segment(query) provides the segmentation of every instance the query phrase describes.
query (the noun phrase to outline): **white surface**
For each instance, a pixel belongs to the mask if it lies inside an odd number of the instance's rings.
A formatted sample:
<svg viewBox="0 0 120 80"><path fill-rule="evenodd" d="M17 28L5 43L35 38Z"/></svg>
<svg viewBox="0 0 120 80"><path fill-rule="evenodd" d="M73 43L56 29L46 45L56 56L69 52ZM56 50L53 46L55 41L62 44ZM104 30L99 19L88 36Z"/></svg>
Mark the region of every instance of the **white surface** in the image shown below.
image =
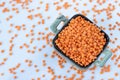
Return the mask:
<svg viewBox="0 0 120 80"><path fill-rule="evenodd" d="M116 36L118 39L115 43L116 44L109 43L110 48L114 48L119 44L120 46L120 31L117 30L120 26L117 26L117 29L113 31L110 31L108 30L109 26L108 25L109 23L114 24L115 24L115 22L120 20L120 17L119 17L115 14L120 11L120 6L117 4L120 3L120 0L118 0L118 3L117 3L113 2L116 0L107 0L106 3L101 6L96 3L97 0L95 0L91 3L88 2L88 0L77 0L75 1L79 2L79 6L74 6L76 5L70 0L64 0L64 2L69 2L72 6L72 7L66 10L64 9L62 9L58 11L55 10L55 6L53 6L53 2L58 1L60 0L44 0L42 5L38 3L41 1L35 0L27 6L32 9L35 9L35 11L30 13L29 13L24 9L22 9L20 5L16 5L17 9L18 7L20 12L21 13L17 14L16 13L11 11L11 12L3 14L2 11L2 9L4 8L0 7L0 29L1 33L0 34L0 41L3 42L2 48L0 45L0 50L3 49L5 49L5 53L4 54L0 53L0 63L6 56L8 59L4 65L0 65L0 73L4 73L4 75L2 76L0 76L0 80L15 80L13 77L15 75L10 74L9 69L9 68L14 67L17 63L21 63L21 64L20 68L15 72L17 72L16 76L18 77L16 80L31 80L31 78L35 78L33 79L37 80L37 77L41 77L41 80L51 80L49 79L53 76L47 72L47 66L49 66L54 69L56 75L60 75L62 76L67 75L65 76L70 77L72 73L73 74L76 74L76 78L80 77L79 76L74 70L71 70L70 73L66 73L66 72L69 68L71 66L71 62L67 60L67 63L63 65L66 66L62 69L59 68L57 63L58 59L57 57L53 58L50 58L50 56L55 48L47 46L46 48L42 50L42 52L35 51L35 54L28 54L26 50L27 49L19 49L19 46L24 43L29 43L31 36L27 38L25 36L26 33L29 33L30 28L31 30L31 25L35 24L36 26L36 28L34 28L35 36L33 36L34 38L38 37L42 37L38 35L37 36L38 31L44 32L47 33L51 31L50 29L47 31L44 30L45 27L49 27L51 24L59 14L60 13L64 14L65 16L69 16L69 18L76 14L76 13L73 9L74 7L78 7L80 13L83 10L90 10L90 13L87 14L87 17L92 20L93 20L93 16L94 12L93 13L91 9L95 3L97 6L97 8L105 8L108 3L111 3L115 5L116 9L112 13L113 18L109 20L106 20L106 14L107 13L103 12L100 14L96 14L97 21L98 21L97 25L106 27L105 33L106 32L109 36L110 32L114 33L112 34L114 35L109 37L113 40ZM96 68L94 72L96 73L92 76L94 76L94 80L98 80L102 79L106 80L109 78L113 78L116 80L120 80L120 70L114 63L115 62L110 59L109 59L106 64L106 65L110 64L111 66L111 71L109 72L105 72L104 74L100 75L100 72L101 68L99 67ZM42 24L38 25L37 22L37 21L41 19L37 18L36 18L32 20L27 19L28 14L34 14L37 13L42 13L44 20L45 18L45 23L43 26ZM14 43L13 54L12 56L9 56L9 48L10 44L9 41L12 36L14 36L15 32L16 34L17 32L18 36L13 42ZM12 23L15 25L20 25L24 23L27 30L23 31L24 30L18 31L13 28L11 28L10 29L9 24ZM35 69L33 66L29 67L27 65L25 62L25 59L28 59L33 61L32 65L36 64L38 65L38 69L40 69L41 70L37 73L36 74ZM38 47L36 48L40 48L42 44L45 44L45 41L38 41L36 40L32 43L34 44L30 44L30 48L31 48L36 45ZM90 79L92 75L90 70L87 70L84 74L84 79L82 80L92 80ZM0 0L0 3L4 1L6 2L5 8L6 7L8 7L10 10L12 7L9 3L8 4L9 0ZM45 5L45 3L49 3L50 7L48 12L46 12L44 11ZM46 68L42 66L42 60L46 60L47 64ZM14 15L12 19L8 21L4 20L10 15ZM117 77L116 78L114 74L115 72L119 72L119 76ZM44 58L44 53L48 53L48 57L46 58ZM120 55L120 50L119 50L114 54ZM101 18L104 18L105 20L104 22L100 22ZM36 7L37 7L40 6L41 8L40 10L36 10ZM21 73L20 70L23 69L26 71L23 73ZM12 33L8 34L8 30L12 30ZM42 78L41 74L45 74L45 78ZM83 6L84 3L87 3L87 7ZM47 16L49 16L51 17L48 21ZM62 78L59 80L64 80L63 76ZM58 5L62 5L64 3L61 3ZM119 63L120 65L120 60Z"/></svg>

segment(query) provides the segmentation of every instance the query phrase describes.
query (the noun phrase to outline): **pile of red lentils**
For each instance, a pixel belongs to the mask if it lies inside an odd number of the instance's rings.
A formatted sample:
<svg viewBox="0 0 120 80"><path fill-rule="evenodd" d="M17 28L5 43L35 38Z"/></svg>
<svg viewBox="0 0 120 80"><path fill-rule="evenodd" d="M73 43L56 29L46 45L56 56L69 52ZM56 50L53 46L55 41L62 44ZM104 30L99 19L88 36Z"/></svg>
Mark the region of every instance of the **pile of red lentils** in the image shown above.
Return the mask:
<svg viewBox="0 0 120 80"><path fill-rule="evenodd" d="M120 65L120 44L118 44L120 40L120 36L118 35L120 30L120 14L119 10L120 4L120 0L50 0L0 0L0 80L89 80L119 80L120 78L120 71L119 73ZM55 19L61 13L65 15L68 19L74 15L79 13L85 16L86 16L99 26L103 30L110 36L110 42L107 48L112 51L113 55L107 62L104 67L100 68L96 66L91 65L91 67L86 70L82 70L73 65L68 61L62 57L59 53L55 51L52 45L52 40L55 36L56 35L50 31L49 27L51 24ZM93 56L92 55L91 60L95 57ZM77 51L75 47L74 49L72 50ZM110 75L111 76L106 76L106 75ZM99 58L102 59L104 58Z"/></svg>
<svg viewBox="0 0 120 80"><path fill-rule="evenodd" d="M58 47L63 51L63 53L69 57L80 65L82 66L86 66L88 65L95 60L100 53L103 49L104 46L106 42L106 38L104 37L104 33L102 33L100 29L92 23L91 23L80 16L76 17L76 18L71 20L69 24L68 22L68 26L65 27L58 35L58 37L56 41L55 42Z"/></svg>

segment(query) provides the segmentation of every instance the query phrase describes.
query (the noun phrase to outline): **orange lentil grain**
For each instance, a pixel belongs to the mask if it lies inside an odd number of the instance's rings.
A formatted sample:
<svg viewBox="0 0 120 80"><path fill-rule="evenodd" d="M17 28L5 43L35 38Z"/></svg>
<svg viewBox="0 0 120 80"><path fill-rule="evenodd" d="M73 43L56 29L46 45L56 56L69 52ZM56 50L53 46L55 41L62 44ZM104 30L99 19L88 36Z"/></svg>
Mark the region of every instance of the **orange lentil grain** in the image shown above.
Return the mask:
<svg viewBox="0 0 120 80"><path fill-rule="evenodd" d="M45 57L49 56L45 53L44 56Z"/></svg>
<svg viewBox="0 0 120 80"><path fill-rule="evenodd" d="M52 55L51 54L51 58L54 58L56 56Z"/></svg>
<svg viewBox="0 0 120 80"><path fill-rule="evenodd" d="M114 80L114 78L110 78L107 80Z"/></svg>
<svg viewBox="0 0 120 80"><path fill-rule="evenodd" d="M45 22L44 18L43 20L42 18L42 24L46 23Z"/></svg>
<svg viewBox="0 0 120 80"><path fill-rule="evenodd" d="M32 60L29 60L29 63L32 63Z"/></svg>
<svg viewBox="0 0 120 80"><path fill-rule="evenodd" d="M2 44L2 42L0 42L0 47Z"/></svg>
<svg viewBox="0 0 120 80"><path fill-rule="evenodd" d="M120 64L118 64L118 68L120 68Z"/></svg>
<svg viewBox="0 0 120 80"><path fill-rule="evenodd" d="M16 0L17 3L21 3L21 0Z"/></svg>
<svg viewBox="0 0 120 80"><path fill-rule="evenodd" d="M16 11L16 13L19 13L19 11Z"/></svg>
<svg viewBox="0 0 120 80"><path fill-rule="evenodd" d="M28 62L27 58L25 61L26 62Z"/></svg>
<svg viewBox="0 0 120 80"><path fill-rule="evenodd" d="M38 32L38 35L41 35L41 32Z"/></svg>
<svg viewBox="0 0 120 80"><path fill-rule="evenodd" d="M94 80L94 76L91 76L91 79Z"/></svg>
<svg viewBox="0 0 120 80"><path fill-rule="evenodd" d="M117 77L118 75L118 73L113 74Z"/></svg>
<svg viewBox="0 0 120 80"><path fill-rule="evenodd" d="M9 21L9 18L6 18L6 21Z"/></svg>
<svg viewBox="0 0 120 80"><path fill-rule="evenodd" d="M51 47L54 45L50 44L48 45Z"/></svg>
<svg viewBox="0 0 120 80"><path fill-rule="evenodd" d="M13 31L9 30L8 29L8 33L11 33Z"/></svg>
<svg viewBox="0 0 120 80"><path fill-rule="evenodd" d="M57 76L59 78L57 79L61 79L61 75Z"/></svg>
<svg viewBox="0 0 120 80"><path fill-rule="evenodd" d="M33 49L36 49L38 47L34 46Z"/></svg>
<svg viewBox="0 0 120 80"><path fill-rule="evenodd" d="M13 24L11 22L10 27L13 27Z"/></svg>
<svg viewBox="0 0 120 80"><path fill-rule="evenodd" d="M13 35L16 37L19 35L17 34Z"/></svg>
<svg viewBox="0 0 120 80"><path fill-rule="evenodd" d="M22 74L24 71L25 70L21 70Z"/></svg>
<svg viewBox="0 0 120 80"><path fill-rule="evenodd" d="M27 18L31 20L33 19L33 15L28 15Z"/></svg>
<svg viewBox="0 0 120 80"><path fill-rule="evenodd" d="M45 48L47 46L43 45L42 44L42 48Z"/></svg>
<svg viewBox="0 0 120 80"><path fill-rule="evenodd" d="M14 17L12 16L11 14L9 17L10 19Z"/></svg>
<svg viewBox="0 0 120 80"><path fill-rule="evenodd" d="M45 40L45 37L42 37L42 40Z"/></svg>
<svg viewBox="0 0 120 80"><path fill-rule="evenodd" d="M9 55L12 56L13 54L14 53L10 52Z"/></svg>
<svg viewBox="0 0 120 80"><path fill-rule="evenodd" d="M29 67L31 67L33 65L29 63L28 66Z"/></svg>
<svg viewBox="0 0 120 80"><path fill-rule="evenodd" d="M1 50L1 53L4 53L5 51L6 50Z"/></svg>
<svg viewBox="0 0 120 80"><path fill-rule="evenodd" d="M41 21L36 22L39 24L41 24Z"/></svg>
<svg viewBox="0 0 120 80"><path fill-rule="evenodd" d="M113 26L111 25L113 24L109 24L109 27Z"/></svg>
<svg viewBox="0 0 120 80"><path fill-rule="evenodd" d="M24 30L26 30L26 28L21 29Z"/></svg>
<svg viewBox="0 0 120 80"><path fill-rule="evenodd" d="M17 76L14 76L14 79L17 79Z"/></svg>
<svg viewBox="0 0 120 80"><path fill-rule="evenodd" d="M46 27L45 29L47 32L48 28L48 27Z"/></svg>
<svg viewBox="0 0 120 80"><path fill-rule="evenodd" d="M37 68L37 65L34 65L35 68Z"/></svg>
<svg viewBox="0 0 120 80"><path fill-rule="evenodd" d="M7 61L7 58L4 58L3 61Z"/></svg>
<svg viewBox="0 0 120 80"><path fill-rule="evenodd" d="M63 78L66 78L66 76L63 76Z"/></svg>
<svg viewBox="0 0 120 80"><path fill-rule="evenodd" d="M32 52L30 51L32 50L27 50L28 53Z"/></svg>
<svg viewBox="0 0 120 80"><path fill-rule="evenodd" d="M65 2L63 5L64 8L67 9L71 6L68 2Z"/></svg>
<svg viewBox="0 0 120 80"><path fill-rule="evenodd" d="M42 80L39 78L37 78L37 80Z"/></svg>
<svg viewBox="0 0 120 80"><path fill-rule="evenodd" d="M37 7L37 10L41 9L39 8L41 7Z"/></svg>
<svg viewBox="0 0 120 80"><path fill-rule="evenodd" d="M63 7L59 6L56 6L56 9L57 11L61 9Z"/></svg>
<svg viewBox="0 0 120 80"><path fill-rule="evenodd" d="M24 47L22 46L18 47L21 49Z"/></svg>
<svg viewBox="0 0 120 80"><path fill-rule="evenodd" d="M4 8L2 11L3 13L11 11L7 8Z"/></svg>
<svg viewBox="0 0 120 80"><path fill-rule="evenodd" d="M50 19L50 16L48 16L47 19Z"/></svg>
<svg viewBox="0 0 120 80"><path fill-rule="evenodd" d="M5 4L5 2L2 2L0 5L0 7L3 7Z"/></svg>
<svg viewBox="0 0 120 80"><path fill-rule="evenodd" d="M104 19L101 19L101 22L104 22Z"/></svg>
<svg viewBox="0 0 120 80"><path fill-rule="evenodd" d="M35 80L33 77L31 80Z"/></svg>
<svg viewBox="0 0 120 80"><path fill-rule="evenodd" d="M111 60L114 60L117 56L115 53L111 58Z"/></svg>
<svg viewBox="0 0 120 80"><path fill-rule="evenodd" d="M25 24L22 24L22 27L25 27Z"/></svg>
<svg viewBox="0 0 120 80"><path fill-rule="evenodd" d="M83 6L87 6L86 2L85 4L84 2Z"/></svg>
<svg viewBox="0 0 120 80"><path fill-rule="evenodd" d="M45 77L45 74L42 74L42 77Z"/></svg>
<svg viewBox="0 0 120 80"><path fill-rule="evenodd" d="M50 10L49 9L49 4L47 2L45 10L46 11Z"/></svg>
<svg viewBox="0 0 120 80"><path fill-rule="evenodd" d="M34 36L34 33L31 33L31 36Z"/></svg>
<svg viewBox="0 0 120 80"><path fill-rule="evenodd" d="M27 37L30 35L28 34L24 35Z"/></svg>
<svg viewBox="0 0 120 80"><path fill-rule="evenodd" d="M60 3L59 2L55 2L52 4L56 5Z"/></svg>
<svg viewBox="0 0 120 80"><path fill-rule="evenodd" d="M39 69L36 69L36 72L39 72Z"/></svg>
<svg viewBox="0 0 120 80"><path fill-rule="evenodd" d="M114 34L110 33L111 36Z"/></svg>
<svg viewBox="0 0 120 80"><path fill-rule="evenodd" d="M40 48L38 48L39 53L42 49Z"/></svg>
<svg viewBox="0 0 120 80"><path fill-rule="evenodd" d="M40 38L37 38L37 40L40 40Z"/></svg>
<svg viewBox="0 0 120 80"><path fill-rule="evenodd" d="M44 35L46 33L43 32L40 34Z"/></svg>
<svg viewBox="0 0 120 80"><path fill-rule="evenodd" d="M25 2L27 5L29 1L27 0L25 0Z"/></svg>
<svg viewBox="0 0 120 80"><path fill-rule="evenodd" d="M5 75L3 74L5 73L1 73L1 76Z"/></svg>

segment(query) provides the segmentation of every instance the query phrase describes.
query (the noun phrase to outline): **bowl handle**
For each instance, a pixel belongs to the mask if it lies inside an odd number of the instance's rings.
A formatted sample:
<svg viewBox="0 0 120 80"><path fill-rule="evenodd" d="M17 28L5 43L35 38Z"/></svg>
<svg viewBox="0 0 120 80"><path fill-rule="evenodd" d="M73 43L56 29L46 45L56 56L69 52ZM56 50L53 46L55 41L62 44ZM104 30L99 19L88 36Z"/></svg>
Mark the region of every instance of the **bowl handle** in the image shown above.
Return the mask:
<svg viewBox="0 0 120 80"><path fill-rule="evenodd" d="M63 21L65 25L68 21L68 20L64 15L60 15L60 16L56 18L56 19L52 24L50 27L50 29L51 29L53 33L58 33L59 30L57 28L58 25Z"/></svg>
<svg viewBox="0 0 120 80"><path fill-rule="evenodd" d="M95 65L102 67L104 66L104 65L107 61L112 55L111 51L110 51L106 49L101 53L105 54L104 58L102 58L104 59L100 61L98 60L95 61Z"/></svg>

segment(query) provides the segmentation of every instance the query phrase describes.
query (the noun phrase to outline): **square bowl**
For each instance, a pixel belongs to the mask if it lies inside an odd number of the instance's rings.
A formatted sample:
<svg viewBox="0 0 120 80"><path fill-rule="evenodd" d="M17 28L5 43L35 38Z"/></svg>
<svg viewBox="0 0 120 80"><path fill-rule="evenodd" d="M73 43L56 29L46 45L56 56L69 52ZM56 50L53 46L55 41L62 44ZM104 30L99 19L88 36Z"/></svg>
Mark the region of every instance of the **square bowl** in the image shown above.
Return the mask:
<svg viewBox="0 0 120 80"><path fill-rule="evenodd" d="M91 64L95 62L96 61L100 66L100 63L102 67L105 63L110 57L112 55L110 51L109 53L107 49L105 52L105 50L109 42L109 40L110 40L108 35L102 30L101 29L101 33L104 33L104 37L106 40L106 42L104 46L103 47L103 48L99 54L98 56L97 54L97 58L92 62L88 64L90 65L85 66L82 66L80 65L76 62L67 56L66 56L64 52L63 54L63 51L57 46L55 42L58 38L58 34L66 27L67 27L71 20L76 18L76 17L80 16L86 20L87 21L88 21L93 24L97 26L95 27L98 27L99 29L99 27L86 17L80 14L77 14L75 15L70 19L69 20L62 15L57 18L55 22L51 25L51 29L55 34L56 32L56 35L53 40L53 44L55 49L64 56L74 63L81 68L89 68L87 67L91 66ZM101 62L97 60L98 58L102 53L103 51L106 55L103 60L102 62L101 60ZM64 23L63 27L59 30L57 30L57 27L62 20Z"/></svg>

